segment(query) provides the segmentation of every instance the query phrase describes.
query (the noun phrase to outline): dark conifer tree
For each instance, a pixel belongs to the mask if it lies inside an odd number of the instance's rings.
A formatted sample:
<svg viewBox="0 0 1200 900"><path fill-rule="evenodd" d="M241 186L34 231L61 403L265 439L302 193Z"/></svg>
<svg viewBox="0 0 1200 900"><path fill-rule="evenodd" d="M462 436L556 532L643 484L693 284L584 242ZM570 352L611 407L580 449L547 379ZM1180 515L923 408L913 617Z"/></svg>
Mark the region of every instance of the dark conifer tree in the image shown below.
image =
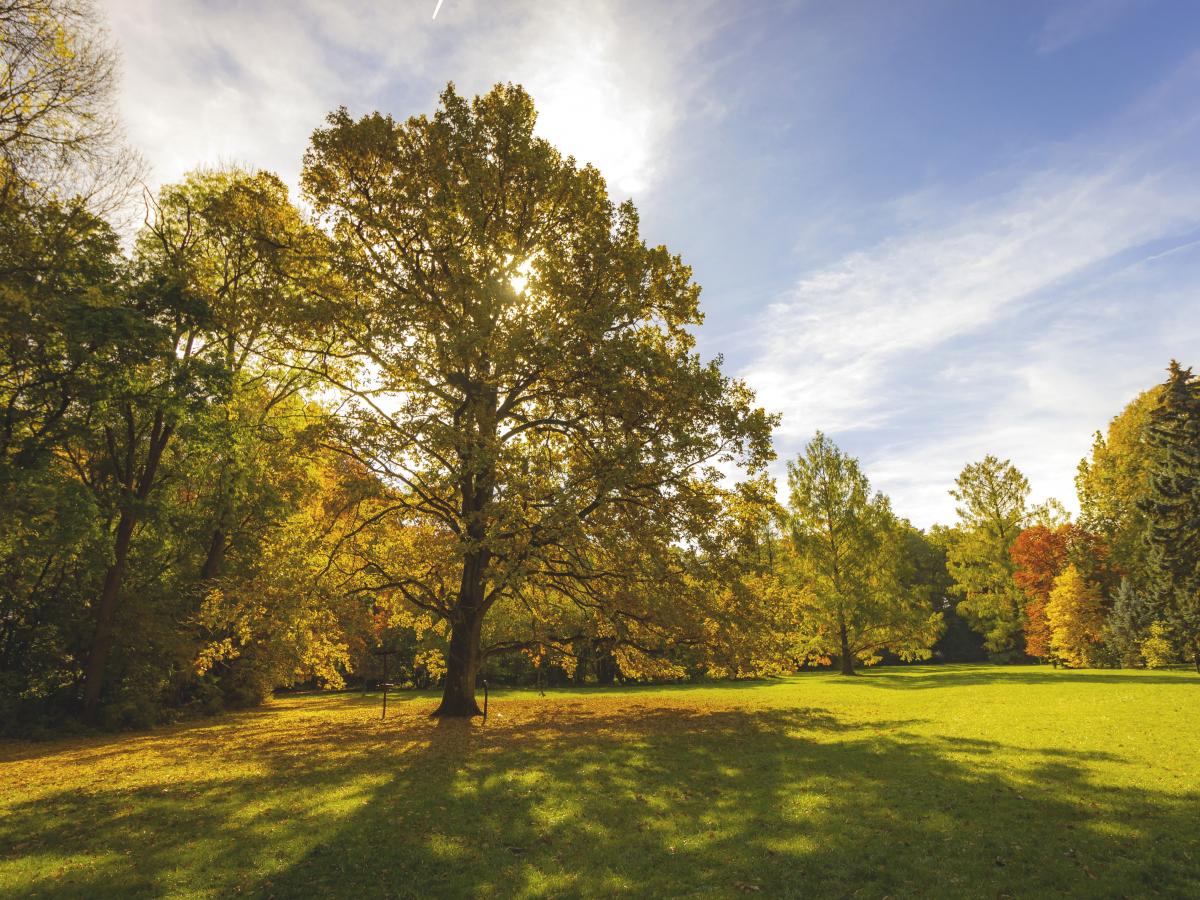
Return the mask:
<svg viewBox="0 0 1200 900"><path fill-rule="evenodd" d="M1170 626L1178 643L1193 659L1200 674L1200 381L1194 379L1190 368L1184 369L1173 359L1160 403L1152 412L1146 440L1161 454L1152 475L1151 492L1139 505L1149 518L1144 537L1148 551L1148 598L1156 614Z"/></svg>
<svg viewBox="0 0 1200 900"><path fill-rule="evenodd" d="M1148 603L1145 595L1132 587L1127 579L1122 579L1107 624L1106 643L1110 645L1123 667L1132 668L1141 666L1141 643L1149 634L1150 625L1155 621L1154 613Z"/></svg>

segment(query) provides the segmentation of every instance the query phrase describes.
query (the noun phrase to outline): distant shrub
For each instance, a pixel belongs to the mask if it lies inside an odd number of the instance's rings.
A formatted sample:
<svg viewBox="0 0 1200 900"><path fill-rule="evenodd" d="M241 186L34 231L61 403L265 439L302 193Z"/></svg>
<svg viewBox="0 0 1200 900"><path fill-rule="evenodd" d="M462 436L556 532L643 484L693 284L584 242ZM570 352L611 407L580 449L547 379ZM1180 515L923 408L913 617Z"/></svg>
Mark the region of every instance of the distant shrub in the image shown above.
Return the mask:
<svg viewBox="0 0 1200 900"><path fill-rule="evenodd" d="M149 730L161 723L162 711L159 705L146 698L135 698L109 704L103 708L102 721L103 728L108 731Z"/></svg>
<svg viewBox="0 0 1200 900"><path fill-rule="evenodd" d="M1150 629L1150 637L1144 640L1141 645L1142 656L1149 668L1165 668L1177 661L1177 653L1169 638L1169 629L1161 623L1153 623Z"/></svg>
<svg viewBox="0 0 1200 900"><path fill-rule="evenodd" d="M1115 647L1106 642L1102 642L1085 649L1086 666L1097 668L1122 668L1122 657Z"/></svg>
<svg viewBox="0 0 1200 900"><path fill-rule="evenodd" d="M1001 665L1011 665L1026 662L1027 658L1024 652L1018 649L1010 649L1001 651L993 651L988 653L988 659L991 663Z"/></svg>

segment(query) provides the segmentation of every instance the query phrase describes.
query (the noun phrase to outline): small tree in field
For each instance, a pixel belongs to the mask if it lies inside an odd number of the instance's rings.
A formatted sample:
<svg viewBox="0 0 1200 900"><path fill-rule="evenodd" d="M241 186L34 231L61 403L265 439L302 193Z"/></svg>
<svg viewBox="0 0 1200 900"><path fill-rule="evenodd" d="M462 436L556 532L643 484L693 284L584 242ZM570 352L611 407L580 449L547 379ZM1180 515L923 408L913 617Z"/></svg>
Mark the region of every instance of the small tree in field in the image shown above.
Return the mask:
<svg viewBox="0 0 1200 900"><path fill-rule="evenodd" d="M1046 608L1046 614L1051 633L1051 651L1068 666L1076 668L1089 665L1091 653L1100 641L1104 624L1104 613L1099 589L1096 585L1087 581L1072 564L1055 581Z"/></svg>
<svg viewBox="0 0 1200 900"><path fill-rule="evenodd" d="M1155 622L1150 627L1149 636L1141 643L1141 654L1147 666L1152 669L1157 668L1168 668L1178 659L1178 654L1171 642L1169 629L1162 622Z"/></svg>
<svg viewBox="0 0 1200 900"><path fill-rule="evenodd" d="M613 204L600 173L562 156L534 133L535 111L525 90L507 85L469 102L447 87L436 115L399 123L375 113L355 122L343 109L314 134L302 179L307 196L334 236L349 290L315 313L334 326L340 357L330 356L323 375L342 395L342 444L393 489L391 518L436 533L446 557L414 560L401 570L375 565L376 584L450 624L446 684L438 715L477 716L474 682L486 655L568 647L600 634L619 658L641 650L682 606L671 601L684 576L680 545L702 542L731 498L715 465L728 462L756 472L771 458L771 417L753 407L753 393L695 355L692 331L702 320L690 269L661 247L646 247L632 203ZM487 645L483 622L499 603L509 622L529 622L524 634ZM456 573L453 589L446 589L448 567Z"/></svg>
<svg viewBox="0 0 1200 900"><path fill-rule="evenodd" d="M809 602L803 606L800 645L810 660L836 656L843 674L854 675L854 659L875 662L882 650L891 650L906 659L929 658L931 646L944 630L942 614L933 612L926 592L907 588L904 581L907 539L903 525L894 517L887 497L878 493L872 496L867 478L859 470L857 461L844 454L819 431L796 463L789 463L790 515L798 581L811 592Z"/></svg>
<svg viewBox="0 0 1200 900"><path fill-rule="evenodd" d="M995 653L1012 648L1023 624L1024 593L1013 580L1015 565L1009 552L1024 526L1027 515L1026 501L1030 490L1028 481L1008 460L1002 461L990 455L979 463L966 466L956 481L956 488L949 493L961 505L956 510L961 520L961 537L948 548L947 566L956 583L955 592L963 596L957 611L966 616L974 629L987 637L987 648Z"/></svg>

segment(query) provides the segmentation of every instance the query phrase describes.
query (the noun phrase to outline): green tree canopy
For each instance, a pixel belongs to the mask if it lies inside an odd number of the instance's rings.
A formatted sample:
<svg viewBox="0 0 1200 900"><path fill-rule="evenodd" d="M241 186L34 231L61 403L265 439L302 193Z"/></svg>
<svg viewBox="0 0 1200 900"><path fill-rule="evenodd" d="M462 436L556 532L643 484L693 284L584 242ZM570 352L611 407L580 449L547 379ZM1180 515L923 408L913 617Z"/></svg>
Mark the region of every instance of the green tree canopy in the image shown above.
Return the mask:
<svg viewBox="0 0 1200 900"><path fill-rule="evenodd" d="M789 513L799 581L810 591L810 601L802 611L801 646L809 658L837 657L843 674L854 675L854 659L875 662L882 650L891 650L906 659L929 658L929 648L943 631L942 614L932 610L928 590L913 588L908 569L908 526L895 518L885 494L871 494L869 482L854 459L843 453L819 431L796 462L788 464L790 493Z"/></svg>
<svg viewBox="0 0 1200 900"><path fill-rule="evenodd" d="M377 113L355 121L342 109L314 134L303 175L304 192L335 238L349 293L331 302L325 315L360 368L352 379L333 358L324 375L343 393L344 445L394 489L393 516L442 534L458 577L450 591L439 563L379 572L379 585L402 591L411 603L451 622L443 714L476 715L475 677L483 656L559 638L553 608L561 601L597 619L631 646L671 608L647 602L648 587L664 593L680 571L677 543L702 540L727 497L716 465L730 462L756 472L770 457L771 417L753 406L753 393L695 355L692 329L700 324L699 289L681 259L642 241L633 204L614 205L597 170L581 167L534 134L534 104L521 87L501 86L469 103L449 86L434 117L417 116L401 124ZM502 601L526 606L536 627L520 642L483 646L483 623L490 609Z"/></svg>
<svg viewBox="0 0 1200 900"><path fill-rule="evenodd" d="M1026 501L1030 490L1028 481L1010 462L988 455L983 461L966 466L956 480L956 488L949 492L961 505L956 509L961 523L959 535L948 547L947 566L956 583L955 592L964 597L958 606L959 614L965 613L973 628L985 635L988 648L995 652L1010 649L1021 628L1024 594L1012 579L1015 567L1009 551L1026 524L1027 512Z"/></svg>

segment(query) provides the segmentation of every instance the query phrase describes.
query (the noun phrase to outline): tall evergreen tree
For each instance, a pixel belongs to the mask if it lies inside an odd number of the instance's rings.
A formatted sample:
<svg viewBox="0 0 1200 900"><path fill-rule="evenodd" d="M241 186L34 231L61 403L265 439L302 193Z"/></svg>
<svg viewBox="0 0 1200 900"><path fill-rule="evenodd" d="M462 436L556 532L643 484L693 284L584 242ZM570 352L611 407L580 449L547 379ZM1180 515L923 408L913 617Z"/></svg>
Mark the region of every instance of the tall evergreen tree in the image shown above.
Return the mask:
<svg viewBox="0 0 1200 900"><path fill-rule="evenodd" d="M1141 642L1149 636L1149 629L1154 619L1153 612L1147 602L1145 595L1133 588L1127 579L1123 579L1115 597L1114 605L1106 623L1105 642L1113 650L1123 667L1134 668L1142 665Z"/></svg>
<svg viewBox="0 0 1200 900"><path fill-rule="evenodd" d="M1173 359L1159 404L1152 410L1146 440L1158 451L1152 472L1150 493L1139 504L1148 519L1144 539L1148 552L1148 594L1151 604L1171 628L1185 650L1190 653L1200 675L1200 381Z"/></svg>

